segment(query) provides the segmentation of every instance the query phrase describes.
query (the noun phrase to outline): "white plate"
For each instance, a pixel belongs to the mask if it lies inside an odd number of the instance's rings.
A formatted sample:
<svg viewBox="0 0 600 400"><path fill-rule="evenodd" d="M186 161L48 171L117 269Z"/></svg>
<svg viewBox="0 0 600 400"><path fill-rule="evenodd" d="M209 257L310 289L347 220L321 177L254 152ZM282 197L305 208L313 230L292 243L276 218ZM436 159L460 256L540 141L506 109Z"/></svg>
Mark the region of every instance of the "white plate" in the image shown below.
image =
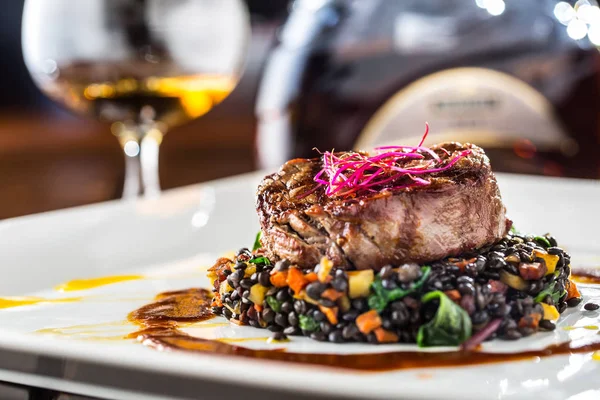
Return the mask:
<svg viewBox="0 0 600 400"><path fill-rule="evenodd" d="M258 228L254 210L254 190L262 174L253 174L167 192L160 199L131 202L114 202L0 222L0 295L34 295L50 299L82 297L76 302L51 302L0 310L0 380L42 386L101 397L125 399L154 398L239 398L241 390L246 398L270 398L276 395L302 399L333 396L358 398L471 399L493 398L600 399L600 362L592 360L592 354L578 354L514 362L466 367L368 373L228 357L157 352L119 337L136 329L124 321L128 312L148 302L160 291L208 285L203 273L219 253L250 245ZM511 218L522 231L542 232L551 231L573 255L573 264L600 266L600 244L598 240L600 186L598 182L500 175L501 190ZM582 329L568 330L558 329L552 333L541 333L517 342L496 341L484 344L487 351L511 351L542 348L551 343L598 334L596 330ZM61 293L49 288L71 279L96 277L124 273L144 273L147 279L114 284L84 291ZM301 352L354 352L411 350L410 346L333 345L295 337L288 346L290 350ZM227 325L202 327L202 323L188 330L192 334L204 337L267 337L268 331ZM561 320L560 326L599 325L598 313L571 310ZM585 298L600 301L600 289L583 288ZM250 347L274 346L261 341L240 343Z"/></svg>

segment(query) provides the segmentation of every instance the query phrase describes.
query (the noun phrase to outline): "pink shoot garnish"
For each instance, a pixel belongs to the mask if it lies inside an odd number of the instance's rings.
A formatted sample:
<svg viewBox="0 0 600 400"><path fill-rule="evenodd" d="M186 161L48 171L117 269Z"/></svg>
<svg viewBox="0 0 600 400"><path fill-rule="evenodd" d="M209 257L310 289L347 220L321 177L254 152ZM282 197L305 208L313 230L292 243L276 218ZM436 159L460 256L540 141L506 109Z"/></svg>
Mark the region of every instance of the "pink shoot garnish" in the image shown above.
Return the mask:
<svg viewBox="0 0 600 400"><path fill-rule="evenodd" d="M395 190L426 186L431 183L428 179L418 176L446 171L461 159L471 153L471 150L465 150L460 152L448 161L444 161L431 149L423 145L429 131L429 126L426 122L426 128L423 136L417 146L384 146L375 148L375 155L355 152L335 153L327 151L322 154L323 160L323 168L316 174L314 181L319 184L315 189L320 186L324 186L326 196L346 196L360 191L375 192L382 189ZM441 149L446 155L451 156L445 149Z"/></svg>

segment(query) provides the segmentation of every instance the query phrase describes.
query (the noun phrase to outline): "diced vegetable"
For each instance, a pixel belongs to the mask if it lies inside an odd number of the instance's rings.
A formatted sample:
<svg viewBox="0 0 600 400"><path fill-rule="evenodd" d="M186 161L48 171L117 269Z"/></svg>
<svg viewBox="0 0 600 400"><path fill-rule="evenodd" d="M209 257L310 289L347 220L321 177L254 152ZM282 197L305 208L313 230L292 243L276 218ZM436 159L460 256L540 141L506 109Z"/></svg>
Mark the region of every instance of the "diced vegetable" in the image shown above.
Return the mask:
<svg viewBox="0 0 600 400"><path fill-rule="evenodd" d="M291 267L288 271L286 282L289 287L296 293L300 293L309 282L304 276L301 270L295 267Z"/></svg>
<svg viewBox="0 0 600 400"><path fill-rule="evenodd" d="M308 303L315 305L319 305L319 304L318 300L313 299L309 296L307 295L305 290L302 290L301 292L294 296L294 298L299 299L301 299L307 302Z"/></svg>
<svg viewBox="0 0 600 400"><path fill-rule="evenodd" d="M350 300L348 296L345 295L341 297L340 298L338 302L340 308L342 312L346 312L351 309L351 304Z"/></svg>
<svg viewBox="0 0 600 400"><path fill-rule="evenodd" d="M302 330L309 331L311 332L319 329L319 323L313 319L313 318L306 315L301 314L300 316L299 314L299 325Z"/></svg>
<svg viewBox="0 0 600 400"><path fill-rule="evenodd" d="M266 301L269 306L272 310L276 312L280 312L282 303L272 296L267 296L266 299Z"/></svg>
<svg viewBox="0 0 600 400"><path fill-rule="evenodd" d="M336 307L329 307L319 306L320 311L324 313L328 320L332 325L337 325L338 321L338 317L337 316L338 312L338 308Z"/></svg>
<svg viewBox="0 0 600 400"><path fill-rule="evenodd" d="M217 272L214 270L209 270L207 274L207 276L210 282L212 288L213 286L214 288L215 281L217 280L218 276Z"/></svg>
<svg viewBox="0 0 600 400"><path fill-rule="evenodd" d="M521 291L527 291L529 284L519 276L511 274L504 270L500 270L500 280L507 285L512 288Z"/></svg>
<svg viewBox="0 0 600 400"><path fill-rule="evenodd" d="M250 294L248 298L250 301L256 305L261 305L265 299L265 295L268 289L268 288L257 283L250 288Z"/></svg>
<svg viewBox="0 0 600 400"><path fill-rule="evenodd" d="M415 292L420 289L428 277L431 271L430 266L425 266L421 268L422 275L417 281L413 282L408 289L404 289L398 288L390 290L384 288L380 277L376 277L371 287L373 293L369 296L368 301L369 307L381 313L384 310L388 303L401 299L407 295Z"/></svg>
<svg viewBox="0 0 600 400"><path fill-rule="evenodd" d="M378 313L374 309L364 313L360 315L356 318L356 324L358 328L363 334L367 334L377 328L381 326L382 321Z"/></svg>
<svg viewBox="0 0 600 400"><path fill-rule="evenodd" d="M506 284L500 281L496 280L489 280L488 283L490 285L492 294L493 293L500 293L504 294L508 288Z"/></svg>
<svg viewBox="0 0 600 400"><path fill-rule="evenodd" d="M546 274L547 270L545 263L539 262L535 262L531 263L519 263L519 272L521 277L526 280L538 280L542 278Z"/></svg>
<svg viewBox="0 0 600 400"><path fill-rule="evenodd" d="M316 273L314 272L310 272L304 275L305 279L308 280L309 283L311 283L318 280L318 277Z"/></svg>
<svg viewBox="0 0 600 400"><path fill-rule="evenodd" d="M376 336L379 343L394 343L398 342L399 339L397 335L393 332L384 329L380 327L380 328L375 329L374 332Z"/></svg>
<svg viewBox="0 0 600 400"><path fill-rule="evenodd" d="M521 317L518 323L518 327L521 328L529 328L536 329L538 328L539 322L542 319L542 315L537 313L534 313Z"/></svg>
<svg viewBox="0 0 600 400"><path fill-rule="evenodd" d="M335 302L337 300L343 295L341 292L339 292L332 288L331 288L324 290L320 297L325 298Z"/></svg>
<svg viewBox="0 0 600 400"><path fill-rule="evenodd" d="M262 231L259 231L256 235L252 250L255 251L261 247L261 243Z"/></svg>
<svg viewBox="0 0 600 400"><path fill-rule="evenodd" d="M459 345L468 339L472 333L472 325L471 320L467 312L453 302L441 291L436 291L425 294L421 299L422 303L426 303L435 299L439 299L439 306L433 319L420 327L417 336L417 343L419 347L442 346L454 346Z"/></svg>
<svg viewBox="0 0 600 400"><path fill-rule="evenodd" d="M232 292L234 290L225 279L220 285L219 289L219 293L222 295Z"/></svg>
<svg viewBox="0 0 600 400"><path fill-rule="evenodd" d="M367 297L369 294L371 285L374 280L374 274L373 270L369 269L368 270L352 271L347 271L349 282L349 297L352 298Z"/></svg>
<svg viewBox="0 0 600 400"><path fill-rule="evenodd" d="M511 254L503 258L507 262L515 263L519 263L520 262L520 258L515 254Z"/></svg>
<svg viewBox="0 0 600 400"><path fill-rule="evenodd" d="M278 271L271 274L270 279L271 284L276 287L285 287L287 284L287 277L288 271Z"/></svg>
<svg viewBox="0 0 600 400"><path fill-rule="evenodd" d="M328 278L332 268L333 268L333 262L326 257L322 257L324 258L321 258L317 273L318 279L320 282L325 283L328 281Z"/></svg>
<svg viewBox="0 0 600 400"><path fill-rule="evenodd" d="M576 284L573 280L569 279L567 286L567 300L573 298L580 298L581 296Z"/></svg>
<svg viewBox="0 0 600 400"><path fill-rule="evenodd" d="M559 320L558 319L560 315L558 311L555 306L552 306L545 303L541 303L542 306L544 311L543 318L543 319L553 321Z"/></svg>
<svg viewBox="0 0 600 400"><path fill-rule="evenodd" d="M449 290L444 292L452 301L457 302L461 299L461 295L459 291L457 290Z"/></svg>
<svg viewBox="0 0 600 400"><path fill-rule="evenodd" d="M532 253L533 256L536 257L543 259L545 262L547 270L546 275L549 275L555 272L555 271L557 264L560 259L561 258L557 255L552 255L547 253L547 252L536 249L534 249Z"/></svg>
<svg viewBox="0 0 600 400"><path fill-rule="evenodd" d="M249 277L253 275L256 271L256 265L254 264L247 264L247 266L244 271L244 277Z"/></svg>

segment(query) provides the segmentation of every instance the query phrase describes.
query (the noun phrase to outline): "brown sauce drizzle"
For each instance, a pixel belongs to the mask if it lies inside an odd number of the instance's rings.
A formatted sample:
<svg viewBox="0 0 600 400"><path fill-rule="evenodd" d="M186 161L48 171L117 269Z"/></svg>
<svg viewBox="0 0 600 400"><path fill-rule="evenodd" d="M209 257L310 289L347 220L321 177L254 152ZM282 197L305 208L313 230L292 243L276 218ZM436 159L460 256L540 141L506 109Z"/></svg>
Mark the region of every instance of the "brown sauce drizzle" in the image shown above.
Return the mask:
<svg viewBox="0 0 600 400"><path fill-rule="evenodd" d="M158 295L156 302L142 307L129 315L129 320L141 325L142 329L129 335L132 338L136 338L145 345L163 351L183 351L204 353L316 365L362 371L375 371L398 370L433 367L450 367L524 360L563 354L586 353L600 350L600 342L577 344L569 342L550 346L541 350L534 350L515 353L489 353L474 351L421 352L417 351L397 352L384 352L365 354L325 354L289 353L282 348L257 350L222 342L194 337L179 330L178 323L202 321L213 317L210 306L210 291L203 289L189 289L175 292L169 292Z"/></svg>
<svg viewBox="0 0 600 400"><path fill-rule="evenodd" d="M582 267L577 268L573 268L571 278L577 282L583 283L594 284L600 284L600 268L595 268L587 267L589 268Z"/></svg>
<svg viewBox="0 0 600 400"><path fill-rule="evenodd" d="M132 312L128 316L128 320L139 325L141 329L128 335L127 338L137 338L142 341L142 336L160 336L172 334L177 335L184 334L177 329L180 323L188 323L204 321L214 317L211 308L212 293L207 289L195 288L191 289L161 293L155 297L155 302L146 305Z"/></svg>

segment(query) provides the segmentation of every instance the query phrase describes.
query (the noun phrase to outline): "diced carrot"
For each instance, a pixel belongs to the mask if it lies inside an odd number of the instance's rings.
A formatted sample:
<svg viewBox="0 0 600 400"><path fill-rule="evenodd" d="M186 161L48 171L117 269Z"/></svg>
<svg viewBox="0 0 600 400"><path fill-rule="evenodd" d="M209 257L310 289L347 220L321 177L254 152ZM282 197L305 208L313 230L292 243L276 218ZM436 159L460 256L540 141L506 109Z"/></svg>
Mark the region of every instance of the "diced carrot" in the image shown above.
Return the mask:
<svg viewBox="0 0 600 400"><path fill-rule="evenodd" d="M260 313L263 309L263 306L258 304L254 304L254 309L255 307L256 312Z"/></svg>
<svg viewBox="0 0 600 400"><path fill-rule="evenodd" d="M456 302L460 300L461 299L461 295L459 291L457 290L449 290L444 292L452 301Z"/></svg>
<svg viewBox="0 0 600 400"><path fill-rule="evenodd" d="M220 296L214 296L212 300L212 306L218 307L222 307L223 305L222 300L221 302Z"/></svg>
<svg viewBox="0 0 600 400"><path fill-rule="evenodd" d="M280 271L273 273L270 277L270 281L273 286L278 287L285 287L287 284L287 279L288 271Z"/></svg>
<svg viewBox="0 0 600 400"><path fill-rule="evenodd" d="M374 309L364 313L360 315L356 318L356 324L359 330L364 334L368 334L375 329L380 327L382 323L381 319L378 313Z"/></svg>
<svg viewBox="0 0 600 400"><path fill-rule="evenodd" d="M309 282L305 278L303 273L299 269L295 267L291 267L288 271L287 277L286 281L288 286L295 292L293 293L299 293Z"/></svg>
<svg viewBox="0 0 600 400"><path fill-rule="evenodd" d="M338 315L338 308L336 307L329 307L319 306L319 308L327 318L328 320L332 325L336 325L338 322L337 313Z"/></svg>
<svg viewBox="0 0 600 400"><path fill-rule="evenodd" d="M315 272L312 272L308 273L304 276L306 280L310 283L311 283L318 280L318 277L316 273Z"/></svg>
<svg viewBox="0 0 600 400"><path fill-rule="evenodd" d="M537 329L538 328L539 322L542 318L542 315L537 313L533 313L520 318L518 324L519 328L523 328L528 327L533 329Z"/></svg>
<svg viewBox="0 0 600 400"><path fill-rule="evenodd" d="M328 299L335 302L338 299L344 294L340 292L339 292L332 288L328 288L330 289L326 289L321 295L321 297Z"/></svg>
<svg viewBox="0 0 600 400"><path fill-rule="evenodd" d="M398 342L399 338L396 334L390 331L384 329L380 327L380 328L373 329L379 343L393 343Z"/></svg>
<svg viewBox="0 0 600 400"><path fill-rule="evenodd" d="M455 263L453 264L460 268L461 271L463 271L466 266L467 265L476 261L478 259L474 258L470 258L472 259L452 259L455 260L451 262Z"/></svg>
<svg viewBox="0 0 600 400"><path fill-rule="evenodd" d="M573 280L569 279L567 287L567 300L571 299L572 298L577 298L581 297L581 295L577 287L575 282Z"/></svg>

